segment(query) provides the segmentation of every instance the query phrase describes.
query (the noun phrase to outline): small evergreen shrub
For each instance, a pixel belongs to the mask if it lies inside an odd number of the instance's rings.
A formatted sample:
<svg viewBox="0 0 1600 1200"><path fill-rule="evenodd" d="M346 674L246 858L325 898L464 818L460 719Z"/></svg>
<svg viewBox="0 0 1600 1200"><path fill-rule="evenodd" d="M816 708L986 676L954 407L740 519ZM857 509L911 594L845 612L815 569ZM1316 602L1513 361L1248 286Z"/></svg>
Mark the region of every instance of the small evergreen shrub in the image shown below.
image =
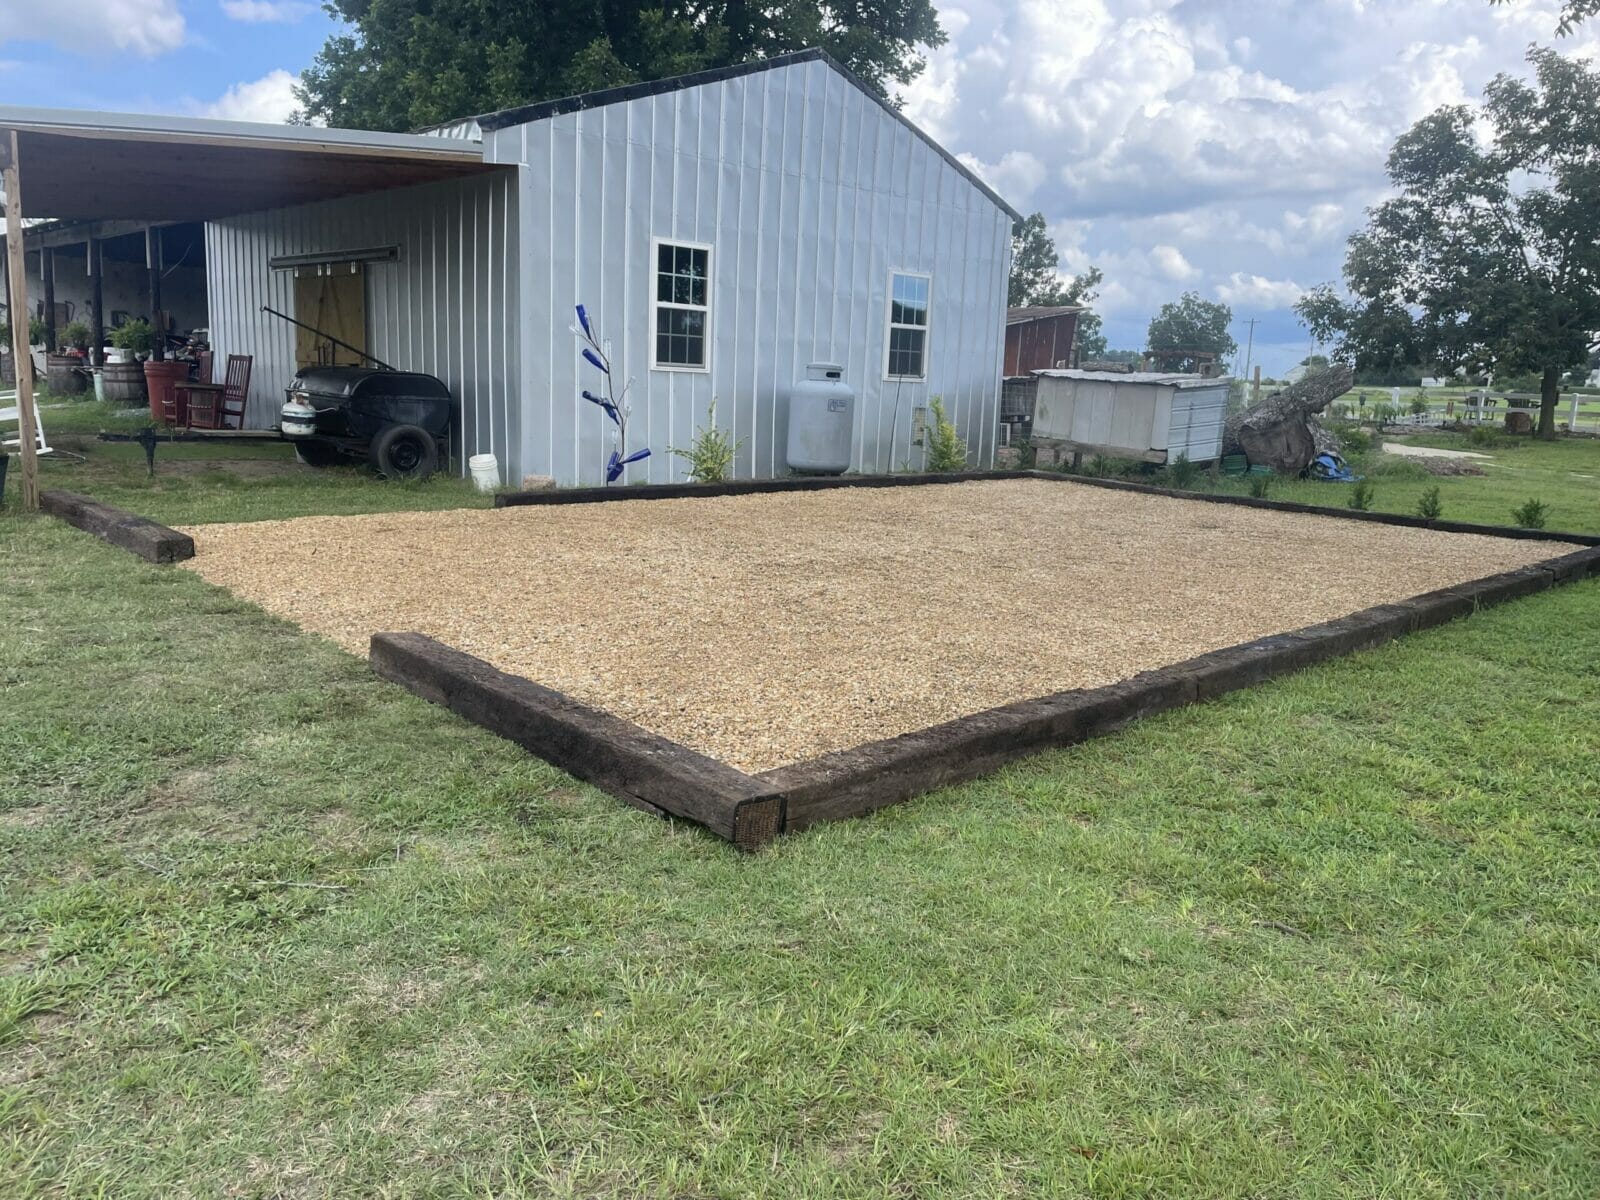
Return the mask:
<svg viewBox="0 0 1600 1200"><path fill-rule="evenodd" d="M685 460L689 465L688 476L691 481L703 483L722 482L729 478L737 451L748 439L733 440L732 435L719 429L716 423L716 399L709 404L706 426L698 427L688 449L669 448L670 453Z"/></svg>
<svg viewBox="0 0 1600 1200"><path fill-rule="evenodd" d="M1356 511L1368 511L1372 508L1373 496L1373 490L1367 480L1358 480L1347 500L1347 507Z"/></svg>
<svg viewBox="0 0 1600 1200"><path fill-rule="evenodd" d="M1263 499L1267 498L1269 494L1273 477L1268 474L1250 474L1248 478L1249 493L1252 498Z"/></svg>
<svg viewBox="0 0 1600 1200"><path fill-rule="evenodd" d="M1512 511L1512 517L1515 524L1519 527L1530 529L1542 529L1546 527L1549 511L1548 506L1537 498L1532 498Z"/></svg>
<svg viewBox="0 0 1600 1200"><path fill-rule="evenodd" d="M1201 473L1200 465L1193 463L1185 454L1181 454L1166 468L1164 482L1169 486L1182 490L1191 489Z"/></svg>
<svg viewBox="0 0 1600 1200"><path fill-rule="evenodd" d="M1429 488L1422 494L1417 507L1417 516L1427 520L1438 520L1442 514L1442 505L1440 497L1440 488L1436 485Z"/></svg>
<svg viewBox="0 0 1600 1200"><path fill-rule="evenodd" d="M929 472L944 473L964 470L967 465L967 446L965 441L959 437L956 426L947 418L941 396L934 396L929 399L929 411L933 421L927 431L927 445L926 468Z"/></svg>

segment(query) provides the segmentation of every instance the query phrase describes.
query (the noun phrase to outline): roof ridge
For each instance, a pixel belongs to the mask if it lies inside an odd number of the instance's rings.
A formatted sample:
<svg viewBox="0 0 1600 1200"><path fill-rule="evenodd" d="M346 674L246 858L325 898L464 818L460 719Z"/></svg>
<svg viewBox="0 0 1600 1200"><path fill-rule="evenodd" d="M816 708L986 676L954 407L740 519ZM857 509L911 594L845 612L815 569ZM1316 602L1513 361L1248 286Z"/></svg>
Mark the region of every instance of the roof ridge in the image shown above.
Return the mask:
<svg viewBox="0 0 1600 1200"><path fill-rule="evenodd" d="M917 136L1016 222L1024 217L976 173L851 70L818 46L802 50L682 75L616 87L448 120L430 128L441 129L470 122L487 132L572 113L691 88L816 60L827 64Z"/></svg>

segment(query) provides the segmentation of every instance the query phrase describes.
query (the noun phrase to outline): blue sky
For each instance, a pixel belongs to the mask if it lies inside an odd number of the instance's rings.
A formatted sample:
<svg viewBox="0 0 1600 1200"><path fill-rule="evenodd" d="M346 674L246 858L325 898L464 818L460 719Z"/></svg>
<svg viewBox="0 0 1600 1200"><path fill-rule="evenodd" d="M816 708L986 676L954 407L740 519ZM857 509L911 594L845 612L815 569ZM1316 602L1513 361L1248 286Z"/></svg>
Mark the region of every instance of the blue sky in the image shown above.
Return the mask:
<svg viewBox="0 0 1600 1200"><path fill-rule="evenodd" d="M1384 192L1383 161L1396 135L1435 106L1472 100L1496 72L1523 73L1522 56L1530 42L1551 43L1557 19L1555 0L1518 0L1498 8L1479 0L947 0L939 8L950 39L906 96L906 112L991 181L1018 209L1045 213L1069 272L1099 264L1107 278L1101 305L1113 347L1142 348L1147 321L1162 302L1190 289L1233 306L1242 349L1249 317L1257 319L1255 359L1270 373L1284 371L1311 348L1289 308L1303 289L1338 277L1344 240ZM316 4L298 0L0 0L0 103L281 120L293 106L290 87L335 26ZM1600 57L1600 30L1556 43L1567 53Z"/></svg>

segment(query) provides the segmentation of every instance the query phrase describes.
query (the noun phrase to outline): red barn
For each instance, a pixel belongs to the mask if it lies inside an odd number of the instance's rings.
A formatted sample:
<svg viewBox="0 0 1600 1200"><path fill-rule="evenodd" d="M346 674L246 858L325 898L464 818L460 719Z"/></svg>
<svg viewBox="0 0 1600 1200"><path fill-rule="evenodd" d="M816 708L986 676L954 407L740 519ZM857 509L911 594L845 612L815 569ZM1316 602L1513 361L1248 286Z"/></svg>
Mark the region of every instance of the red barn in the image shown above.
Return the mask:
<svg viewBox="0 0 1600 1200"><path fill-rule="evenodd" d="M1015 307L1008 309L1003 374L1008 377L1025 375L1035 370L1074 366L1078 314L1083 311L1082 305Z"/></svg>

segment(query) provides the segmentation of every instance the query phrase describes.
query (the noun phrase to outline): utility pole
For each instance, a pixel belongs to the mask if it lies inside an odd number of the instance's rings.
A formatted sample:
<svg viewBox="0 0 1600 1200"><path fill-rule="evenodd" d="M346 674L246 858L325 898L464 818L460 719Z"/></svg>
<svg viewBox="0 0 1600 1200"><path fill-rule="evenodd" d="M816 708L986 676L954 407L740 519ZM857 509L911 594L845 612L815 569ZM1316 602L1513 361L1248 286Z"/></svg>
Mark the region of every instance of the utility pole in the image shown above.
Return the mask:
<svg viewBox="0 0 1600 1200"><path fill-rule="evenodd" d="M1253 334L1254 328L1258 320L1252 317L1248 322L1247 349L1245 365L1243 375L1247 380L1250 376L1252 362L1253 342Z"/></svg>

